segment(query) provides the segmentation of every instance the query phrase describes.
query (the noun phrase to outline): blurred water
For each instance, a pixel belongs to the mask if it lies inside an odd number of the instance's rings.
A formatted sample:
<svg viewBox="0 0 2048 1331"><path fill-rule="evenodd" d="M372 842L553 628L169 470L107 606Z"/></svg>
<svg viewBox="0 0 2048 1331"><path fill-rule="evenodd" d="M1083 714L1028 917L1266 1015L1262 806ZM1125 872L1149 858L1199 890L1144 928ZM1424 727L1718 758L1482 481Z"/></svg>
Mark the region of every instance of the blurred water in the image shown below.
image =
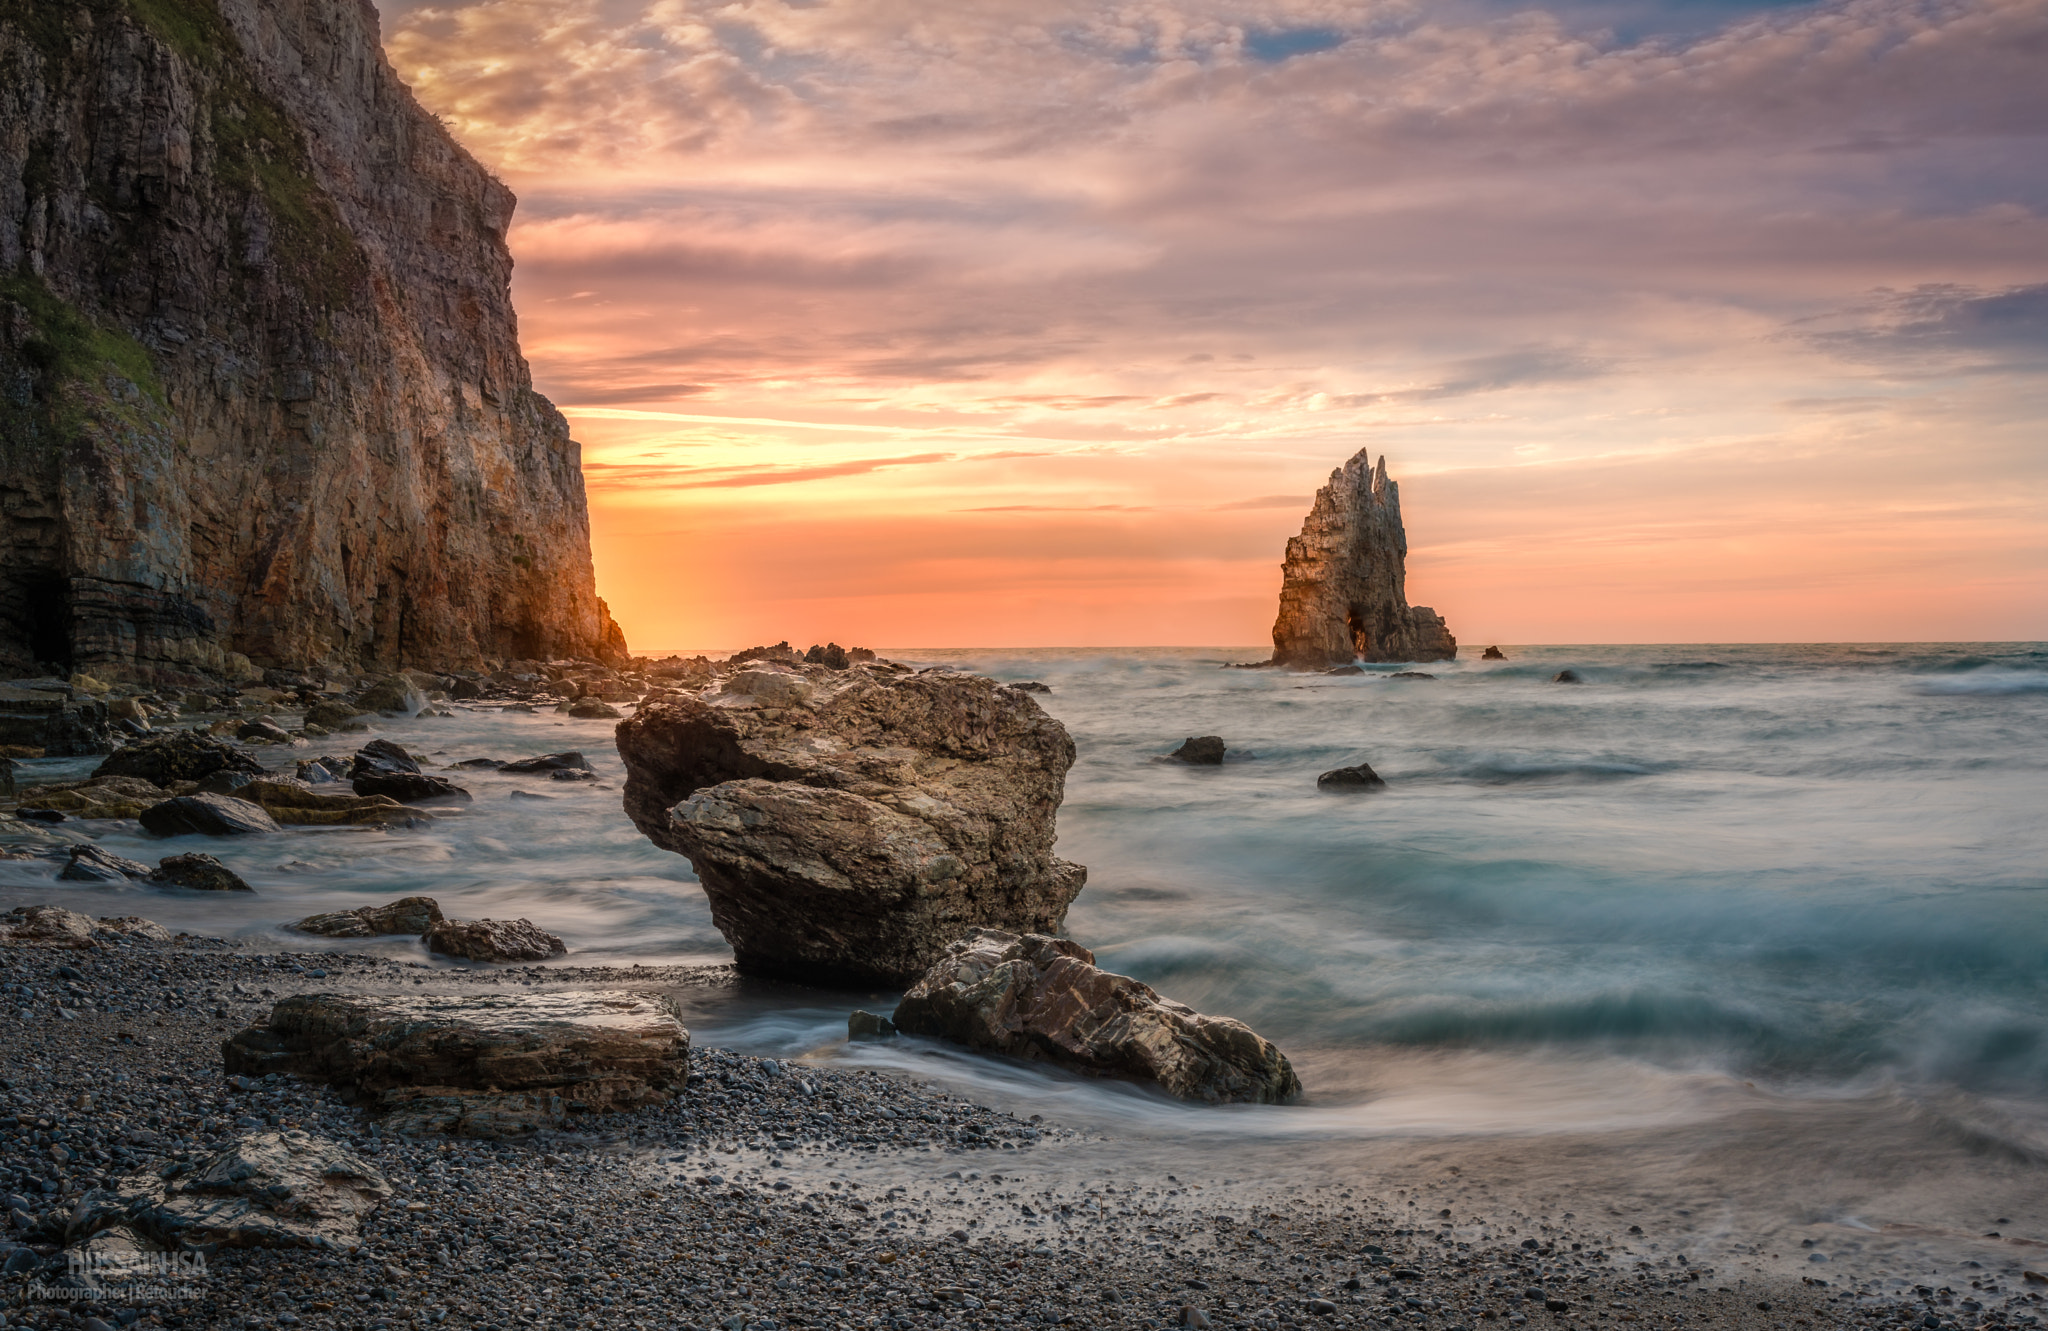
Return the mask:
<svg viewBox="0 0 2048 1331"><path fill-rule="evenodd" d="M1220 1111L917 1042L847 1047L843 1019L852 1004L885 1010L895 997L750 985L685 996L699 1038L751 1051L897 1066L1133 1139L1271 1147L1277 1171L1306 1143L1325 1164L1342 1143L1382 1175L1401 1166L1387 1142L1560 1138L1603 1141L1604 1167L1698 1191L1697 1161L1720 1160L1713 1187L1787 1223L1904 1213L1928 1232L1974 1232L1996 1218L2048 1226L2048 744L2048 645L1509 647L1510 661L1437 663L1426 681L1224 670L1258 650L887 652L1053 686L1039 701L1074 733L1079 752L1060 819L1060 853L1091 868L1068 929L1103 961L1203 1010L1240 1017L1289 1051L1310 1089L1303 1106ZM605 778L584 786L468 772L477 801L424 831L305 830L269 839L205 843L258 887L253 900L54 884L50 865L0 864L0 904L60 898L96 914L141 913L176 927L308 944L275 928L296 916L424 891L455 915L525 916L566 937L572 962L729 959L685 861L649 845L623 817L609 723L466 712L379 727L438 763L581 747ZM1390 783L1375 794L1318 792L1316 774L1364 760ZM1221 734L1231 749L1222 768L1192 769L1160 757L1196 734ZM101 827L110 849L142 859L190 847ZM424 961L415 942L376 945Z"/></svg>

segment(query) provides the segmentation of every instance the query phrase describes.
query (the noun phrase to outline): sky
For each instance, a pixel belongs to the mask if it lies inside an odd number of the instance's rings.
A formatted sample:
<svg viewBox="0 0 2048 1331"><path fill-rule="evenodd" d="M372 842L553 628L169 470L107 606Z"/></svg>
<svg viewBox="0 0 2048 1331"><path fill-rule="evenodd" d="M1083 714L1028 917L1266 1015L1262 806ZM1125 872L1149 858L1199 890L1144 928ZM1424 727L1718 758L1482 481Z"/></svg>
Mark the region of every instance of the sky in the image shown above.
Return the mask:
<svg viewBox="0 0 2048 1331"><path fill-rule="evenodd" d="M731 0L382 0L386 49L423 102L517 192L514 295L537 387L562 407L583 447L599 586L636 650L823 642L887 646L1245 645L1269 641L1285 546L1329 472L1362 448L1387 457L1408 523L1410 600L1439 610L1463 643L2048 640L2048 0L1874 0L1794 5L1645 0L1550 5L1309 0Z"/></svg>

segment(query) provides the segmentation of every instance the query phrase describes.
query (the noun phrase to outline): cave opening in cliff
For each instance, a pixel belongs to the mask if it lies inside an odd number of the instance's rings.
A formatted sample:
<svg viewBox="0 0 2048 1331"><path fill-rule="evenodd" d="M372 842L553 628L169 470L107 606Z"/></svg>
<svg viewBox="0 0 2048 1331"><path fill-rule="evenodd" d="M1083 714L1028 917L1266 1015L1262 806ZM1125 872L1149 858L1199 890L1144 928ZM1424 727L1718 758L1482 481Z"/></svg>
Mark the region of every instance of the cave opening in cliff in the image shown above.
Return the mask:
<svg viewBox="0 0 2048 1331"><path fill-rule="evenodd" d="M31 657L39 664L68 668L72 657L72 611L69 580L52 571L35 570L19 572L14 577L21 638Z"/></svg>

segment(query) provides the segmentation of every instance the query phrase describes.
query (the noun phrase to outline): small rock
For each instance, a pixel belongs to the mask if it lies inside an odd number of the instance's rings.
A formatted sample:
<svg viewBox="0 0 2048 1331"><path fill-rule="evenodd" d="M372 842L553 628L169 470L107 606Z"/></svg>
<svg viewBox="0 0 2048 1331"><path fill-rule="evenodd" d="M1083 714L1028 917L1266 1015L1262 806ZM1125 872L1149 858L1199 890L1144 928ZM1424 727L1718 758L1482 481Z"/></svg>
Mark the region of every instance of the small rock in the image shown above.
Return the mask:
<svg viewBox="0 0 2048 1331"><path fill-rule="evenodd" d="M199 794L175 797L143 810L139 818L144 828L156 835L168 837L193 834L214 836L245 835L279 831L278 825L260 805L234 796Z"/></svg>
<svg viewBox="0 0 2048 1331"><path fill-rule="evenodd" d="M257 740L268 743L291 743L292 735L267 717L263 717L246 722L237 729L237 738L244 741Z"/></svg>
<svg viewBox="0 0 2048 1331"><path fill-rule="evenodd" d="M564 941L524 919L509 921L478 920L468 921L443 919L432 924L424 935L430 952L479 961L538 961L564 954L567 950Z"/></svg>
<svg viewBox="0 0 2048 1331"><path fill-rule="evenodd" d="M1504 660L1508 659L1498 646L1488 646L1481 655L1481 660Z"/></svg>
<svg viewBox="0 0 2048 1331"><path fill-rule="evenodd" d="M1331 770L1320 775L1317 779L1317 788L1325 790L1373 790L1384 789L1387 784L1368 764L1360 763L1355 765Z"/></svg>
<svg viewBox="0 0 2048 1331"><path fill-rule="evenodd" d="M1568 669L1557 672L1552 678L1550 682L1564 684L1577 684L1583 682L1580 676L1573 670Z"/></svg>
<svg viewBox="0 0 2048 1331"><path fill-rule="evenodd" d="M423 896L412 896L377 906L366 906L347 911L318 914L301 919L285 927L293 930L326 937L359 938L387 935L423 935L444 917L435 899Z"/></svg>
<svg viewBox="0 0 2048 1331"><path fill-rule="evenodd" d="M196 852L164 858L150 875L150 880L163 885L202 891L253 891L249 884L211 855Z"/></svg>
<svg viewBox="0 0 2048 1331"><path fill-rule="evenodd" d="M575 701L568 707L568 715L577 719L620 719L623 714L615 707L598 699L586 697Z"/></svg>
<svg viewBox="0 0 2048 1331"><path fill-rule="evenodd" d="M1439 677L1426 672L1410 670L1406 670L1392 673L1388 678L1393 679L1409 679L1434 680Z"/></svg>
<svg viewBox="0 0 2048 1331"><path fill-rule="evenodd" d="M1222 765L1226 750L1225 741L1218 736L1188 737L1181 746L1168 756L1192 765Z"/></svg>
<svg viewBox="0 0 2048 1331"><path fill-rule="evenodd" d="M855 1010L848 1018L848 1037L850 1041L866 1041L890 1038L896 1035L897 1029L889 1019L863 1010Z"/></svg>
<svg viewBox="0 0 2048 1331"><path fill-rule="evenodd" d="M114 855L93 843L71 846L69 862L57 875L60 880L94 882L121 882L131 879L147 878L151 871L148 865Z"/></svg>
<svg viewBox="0 0 2048 1331"><path fill-rule="evenodd" d="M1338 1305L1330 1300L1319 1298L1311 1298L1306 1301L1307 1310L1314 1314L1326 1316L1334 1315L1338 1310Z"/></svg>
<svg viewBox="0 0 2048 1331"><path fill-rule="evenodd" d="M564 751L494 765L503 773L528 775L552 773L560 771L592 771L589 762L581 751Z"/></svg>
<svg viewBox="0 0 2048 1331"><path fill-rule="evenodd" d="M400 746L387 740L372 740L355 755L351 771L352 787L358 796L382 795L402 803L416 803L444 799L470 800L470 792L443 778L422 773L416 760Z"/></svg>
<svg viewBox="0 0 2048 1331"><path fill-rule="evenodd" d="M1035 680L1012 682L1007 687L1026 692L1048 694L1053 691L1050 686Z"/></svg>

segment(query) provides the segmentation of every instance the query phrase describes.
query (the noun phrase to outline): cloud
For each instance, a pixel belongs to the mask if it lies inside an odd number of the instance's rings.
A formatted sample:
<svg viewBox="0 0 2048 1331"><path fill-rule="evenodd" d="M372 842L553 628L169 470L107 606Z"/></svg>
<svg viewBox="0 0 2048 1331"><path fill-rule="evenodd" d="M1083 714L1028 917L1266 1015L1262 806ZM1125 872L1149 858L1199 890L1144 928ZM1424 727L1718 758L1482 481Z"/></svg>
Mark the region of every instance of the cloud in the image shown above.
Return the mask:
<svg viewBox="0 0 2048 1331"><path fill-rule="evenodd" d="M1843 355L1953 369L1966 365L1979 371L2048 366L2048 282L1988 291L1957 284L1927 284L1909 291L1882 293L1878 298L1829 322L1846 323L1850 326L1811 333L1814 343Z"/></svg>
<svg viewBox="0 0 2048 1331"><path fill-rule="evenodd" d="M1212 505L1213 511L1251 511L1269 509L1281 509L1306 512L1313 502L1312 497L1296 495L1266 495Z"/></svg>

